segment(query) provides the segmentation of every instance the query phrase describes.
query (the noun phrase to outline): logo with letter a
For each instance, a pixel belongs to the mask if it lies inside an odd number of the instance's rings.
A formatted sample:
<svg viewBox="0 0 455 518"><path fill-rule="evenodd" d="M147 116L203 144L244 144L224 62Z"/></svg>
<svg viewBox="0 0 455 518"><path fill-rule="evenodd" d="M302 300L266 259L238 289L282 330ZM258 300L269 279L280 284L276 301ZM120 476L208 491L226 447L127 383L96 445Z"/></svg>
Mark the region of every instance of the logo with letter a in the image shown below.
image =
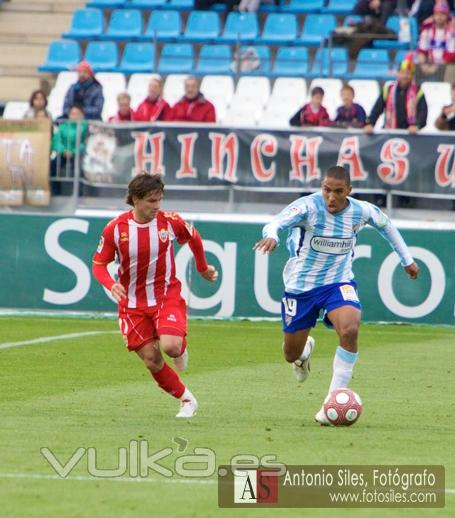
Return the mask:
<svg viewBox="0 0 455 518"><path fill-rule="evenodd" d="M262 469L263 470L240 470L234 470L234 503L239 504L272 504L278 502L278 473L274 471Z"/></svg>

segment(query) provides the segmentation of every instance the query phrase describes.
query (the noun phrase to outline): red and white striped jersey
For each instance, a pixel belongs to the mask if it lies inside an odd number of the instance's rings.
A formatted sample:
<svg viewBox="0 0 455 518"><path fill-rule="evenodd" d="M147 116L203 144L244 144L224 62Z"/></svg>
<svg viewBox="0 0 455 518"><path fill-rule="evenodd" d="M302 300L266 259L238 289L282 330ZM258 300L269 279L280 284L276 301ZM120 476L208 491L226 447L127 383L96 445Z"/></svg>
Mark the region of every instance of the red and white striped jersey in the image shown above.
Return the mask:
<svg viewBox="0 0 455 518"><path fill-rule="evenodd" d="M119 263L119 281L127 291L127 300L121 303L129 308L143 308L157 306L161 303L165 295L179 296L181 285L176 277L173 244L175 238L180 245L192 241L196 238L200 240L198 233L175 212L169 212L159 211L156 217L148 223L139 223L134 220L133 210L122 214L107 224L102 234L98 248L93 259L94 263L100 265L106 265L114 261L116 255Z"/></svg>

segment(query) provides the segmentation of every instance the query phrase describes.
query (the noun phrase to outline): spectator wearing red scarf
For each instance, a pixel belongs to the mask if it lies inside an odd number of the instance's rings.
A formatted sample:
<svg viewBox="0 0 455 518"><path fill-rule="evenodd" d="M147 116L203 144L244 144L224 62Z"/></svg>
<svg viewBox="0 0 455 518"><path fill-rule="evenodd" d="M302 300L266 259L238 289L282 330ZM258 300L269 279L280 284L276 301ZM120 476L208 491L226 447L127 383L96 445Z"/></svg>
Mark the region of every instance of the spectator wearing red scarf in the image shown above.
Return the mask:
<svg viewBox="0 0 455 518"><path fill-rule="evenodd" d="M149 85L148 96L138 107L133 120L137 121L147 122L152 121L168 121L172 120L172 111L168 103L162 97L163 82L160 76L156 75L150 80Z"/></svg>
<svg viewBox="0 0 455 518"><path fill-rule="evenodd" d="M131 100L131 96L127 92L123 93L120 93L117 97L118 110L116 115L109 117L108 122L112 123L119 122L124 122L133 121L135 115L134 111L130 107Z"/></svg>
<svg viewBox="0 0 455 518"><path fill-rule="evenodd" d="M185 96L173 106L173 120L181 122L210 123L216 123L216 114L214 105L204 97L200 90L200 84L196 77L190 76L185 79Z"/></svg>
<svg viewBox="0 0 455 518"><path fill-rule="evenodd" d="M311 100L295 113L289 122L291 126L331 126L332 124L327 111L322 104L324 94L324 90L320 87L314 87L311 91Z"/></svg>

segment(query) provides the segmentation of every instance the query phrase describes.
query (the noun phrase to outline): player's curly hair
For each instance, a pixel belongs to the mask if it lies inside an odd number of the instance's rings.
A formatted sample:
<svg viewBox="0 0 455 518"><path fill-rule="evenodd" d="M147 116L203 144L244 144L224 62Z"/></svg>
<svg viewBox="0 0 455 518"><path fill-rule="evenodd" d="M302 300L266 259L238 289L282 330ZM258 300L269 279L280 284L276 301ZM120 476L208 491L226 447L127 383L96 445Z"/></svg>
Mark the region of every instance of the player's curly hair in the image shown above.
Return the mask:
<svg viewBox="0 0 455 518"><path fill-rule="evenodd" d="M159 191L160 192L164 192L164 182L161 175L156 174L152 175L143 171L132 179L128 185L127 197L126 198L126 203L133 206L133 196L141 199L151 192Z"/></svg>

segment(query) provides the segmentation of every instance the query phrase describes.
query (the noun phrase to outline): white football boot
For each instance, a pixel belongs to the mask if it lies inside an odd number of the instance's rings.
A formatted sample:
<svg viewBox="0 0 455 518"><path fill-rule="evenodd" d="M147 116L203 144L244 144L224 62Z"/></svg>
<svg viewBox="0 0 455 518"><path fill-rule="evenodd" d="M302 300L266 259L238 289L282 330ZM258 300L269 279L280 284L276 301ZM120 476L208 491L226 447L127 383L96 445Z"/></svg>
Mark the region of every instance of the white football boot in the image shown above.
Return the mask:
<svg viewBox="0 0 455 518"><path fill-rule="evenodd" d="M308 348L309 350L305 360L298 359L294 362L292 366L294 375L298 382L303 382L307 379L309 375L311 370L310 363L310 358L313 351L315 345L315 341L313 337L309 336L305 345L305 348Z"/></svg>
<svg viewBox="0 0 455 518"><path fill-rule="evenodd" d="M314 419L317 422L322 426L331 426L331 424L326 415L323 407L321 407L321 409L315 414Z"/></svg>
<svg viewBox="0 0 455 518"><path fill-rule="evenodd" d="M178 372L181 372L187 369L188 365L189 356L187 347L185 350L180 356L173 358L173 362L175 367Z"/></svg>
<svg viewBox="0 0 455 518"><path fill-rule="evenodd" d="M183 397L180 402L180 409L176 416L178 418L189 418L193 417L196 413L198 407L198 403L196 399L191 392L186 389Z"/></svg>

